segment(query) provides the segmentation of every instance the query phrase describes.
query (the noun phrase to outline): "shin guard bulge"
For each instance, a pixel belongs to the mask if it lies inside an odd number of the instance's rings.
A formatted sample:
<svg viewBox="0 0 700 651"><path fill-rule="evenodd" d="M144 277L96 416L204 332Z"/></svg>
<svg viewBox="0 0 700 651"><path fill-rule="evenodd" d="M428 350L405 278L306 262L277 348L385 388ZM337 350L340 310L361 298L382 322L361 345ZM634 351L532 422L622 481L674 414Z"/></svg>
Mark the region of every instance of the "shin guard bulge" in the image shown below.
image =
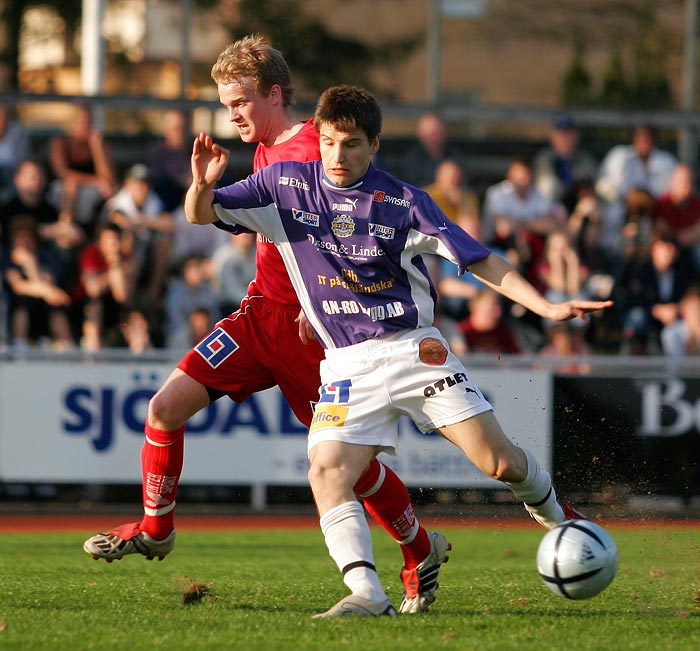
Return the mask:
<svg viewBox="0 0 700 651"><path fill-rule="evenodd" d="M352 593L374 602L381 602L387 598L376 571L374 560L371 535L362 505L358 502L352 501L333 507L321 516L320 523L329 552L343 576L343 580Z"/></svg>
<svg viewBox="0 0 700 651"><path fill-rule="evenodd" d="M430 552L430 540L426 531L417 520L410 497L405 485L392 469L379 461L374 459L354 487L355 494L362 499L365 507L370 514L389 534L395 540L400 543L405 567L409 569L414 568L424 560Z"/></svg>
<svg viewBox="0 0 700 651"><path fill-rule="evenodd" d="M145 430L145 440L141 451L142 471L142 492L144 511L144 516L141 522L141 529L157 541L166 538L174 528L174 512L177 489L183 465L184 445L184 426L172 431L155 429L146 423Z"/></svg>

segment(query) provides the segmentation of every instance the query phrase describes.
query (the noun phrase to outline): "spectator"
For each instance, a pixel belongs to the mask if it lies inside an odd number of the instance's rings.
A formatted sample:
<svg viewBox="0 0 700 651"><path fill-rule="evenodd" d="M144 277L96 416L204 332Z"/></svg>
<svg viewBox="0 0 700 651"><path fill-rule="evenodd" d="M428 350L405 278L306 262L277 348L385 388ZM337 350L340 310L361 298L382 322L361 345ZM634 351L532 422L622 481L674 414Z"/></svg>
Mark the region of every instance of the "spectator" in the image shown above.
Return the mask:
<svg viewBox="0 0 700 651"><path fill-rule="evenodd" d="M128 348L132 354L137 355L150 350L154 348L151 335L149 323L144 312L133 307L127 307L122 310L118 328L110 332L114 340L105 342L105 346L120 348Z"/></svg>
<svg viewBox="0 0 700 651"><path fill-rule="evenodd" d="M87 106L78 106L73 120L65 133L53 137L49 143L49 149L51 169L56 179L51 187L52 199L64 218L74 220L91 236L94 232L100 207L118 189L113 172L110 152L103 140L102 134L93 128L90 110Z"/></svg>
<svg viewBox="0 0 700 651"><path fill-rule="evenodd" d="M572 246L568 233L564 230L557 230L549 234L546 239L543 258L537 267L537 271L545 296L550 300L562 301L588 298L585 287L588 276L588 270L581 262L576 249ZM588 352L585 342L585 334L589 322L579 318L567 322L566 328L559 328L560 323L543 320L542 325L546 341L543 351L547 354L562 356L574 354L584 354Z"/></svg>
<svg viewBox="0 0 700 651"><path fill-rule="evenodd" d="M555 117L549 136L550 144L537 152L534 157L533 168L535 184L540 193L551 200L562 203L566 207L568 213L572 212L578 200L579 183L592 183L597 174L597 163L590 153L579 148L579 132L572 117L567 114L560 114Z"/></svg>
<svg viewBox="0 0 700 651"><path fill-rule="evenodd" d="M700 286L694 285L687 290L681 299L679 305L679 311L680 319L665 326L661 332L661 339L663 354L675 358L681 358L687 356L700 356Z"/></svg>
<svg viewBox="0 0 700 651"><path fill-rule="evenodd" d="M459 274L454 264L441 258L436 258L437 270L434 274L433 281L437 288L438 294L438 308L441 319L441 328L450 329L452 325L445 321L450 320L457 322L467 317L469 313L469 301L475 297L485 286L482 282L471 274ZM465 232L482 242L481 225L479 217L464 213L458 217L457 222ZM496 246L488 246L491 251L505 258L507 253Z"/></svg>
<svg viewBox="0 0 700 651"><path fill-rule="evenodd" d="M210 333L215 325L215 321L210 310L203 307L193 309L188 317L189 331L189 340L185 342L185 347L190 348L194 346Z"/></svg>
<svg viewBox="0 0 700 651"><path fill-rule="evenodd" d="M80 253L80 296L84 301L84 317L82 325L82 345L87 351L94 352L116 339L114 329L118 330L122 311L132 297L135 278L133 255L126 244L126 240L120 227L112 222L99 227L96 241L86 246Z"/></svg>
<svg viewBox="0 0 700 651"><path fill-rule="evenodd" d="M11 227L9 249L3 266L4 278L8 289L10 334L13 344L18 347L24 347L48 337L54 347L61 349L71 348L74 344L67 309L71 302L70 296L55 283L52 271L52 258L49 251L40 247L35 225L31 217L20 216L15 217Z"/></svg>
<svg viewBox="0 0 700 651"><path fill-rule="evenodd" d="M628 192L635 187L645 190L655 197L659 197L668 191L672 174L678 162L672 154L657 148L655 131L647 125L640 125L634 128L631 145L615 145L603 159L599 171L596 187L599 194L611 203L623 201Z"/></svg>
<svg viewBox="0 0 700 651"><path fill-rule="evenodd" d="M560 302L573 299L584 298L583 288L589 271L581 262L577 252L570 242L569 236L565 229L553 231L546 236L543 258L536 268L540 283L548 300Z"/></svg>
<svg viewBox="0 0 700 651"><path fill-rule="evenodd" d="M564 323L554 322L548 322L545 327L546 342L540 353L543 357L552 358L569 358L569 359L566 363L555 364L556 372L570 374L579 374L588 372L590 368L589 363L574 360L570 358L585 357L591 353L590 349L584 338L585 329L569 322Z"/></svg>
<svg viewBox="0 0 700 651"><path fill-rule="evenodd" d="M490 288L483 287L470 302L470 315L459 323L459 330L463 334L466 348L463 352L475 353L516 354L521 352L521 347L514 332L504 320L502 304L500 295Z"/></svg>
<svg viewBox="0 0 700 651"><path fill-rule="evenodd" d="M696 191L691 168L685 164L678 164L674 170L668 192L657 199L653 207L653 215L655 228L665 234L675 236L682 249L681 255L698 269L700 265L700 196Z"/></svg>
<svg viewBox="0 0 700 651"><path fill-rule="evenodd" d="M220 316L218 296L212 288L207 277L205 261L201 256L193 254L185 260L180 277L173 280L167 289L166 296L166 341L169 348L192 348L190 324L190 316L194 310L202 308L207 310L215 322Z"/></svg>
<svg viewBox="0 0 700 651"><path fill-rule="evenodd" d="M178 274L186 258L193 254L199 254L210 261L219 249L229 247L230 234L219 229L202 229L188 222L184 213L184 209L181 205L172 212L174 231L168 262L169 274Z"/></svg>
<svg viewBox="0 0 700 651"><path fill-rule="evenodd" d="M596 192L603 201L601 242L606 250L614 253L620 247L619 235L625 224L627 195L633 190L641 190L656 198L667 192L670 184L670 179L677 162L673 155L656 147L654 130L645 125L640 125L634 129L631 143L626 145L621 144L613 147L604 158L599 168L596 184Z"/></svg>
<svg viewBox="0 0 700 651"><path fill-rule="evenodd" d="M610 273L612 264L611 255L602 244L603 214L604 208L595 191L593 183L583 181L577 185L575 202L573 208L568 217L567 227L571 240L583 263L592 270L602 273Z"/></svg>
<svg viewBox="0 0 700 651"><path fill-rule="evenodd" d="M476 196L465 184L463 171L459 164L453 160L447 159L438 164L433 182L424 188L449 219L457 223L462 216L473 219L478 219L478 200Z"/></svg>
<svg viewBox="0 0 700 651"><path fill-rule="evenodd" d="M487 189L484 208L484 233L487 241L492 243L506 251L510 262L530 279L534 279L532 271L541 255L543 247L543 239L548 233L565 225L566 214L562 205L542 195L533 184L532 170L529 164L522 160L514 160L509 166L505 180Z"/></svg>
<svg viewBox="0 0 700 651"><path fill-rule="evenodd" d="M242 233L238 235L228 235L228 242L217 250L211 259L212 265L212 285L219 299L220 310L222 314L230 314L238 309L242 300L246 296L249 283L256 275L255 248L255 233ZM226 233L218 229L199 229L203 230L212 230ZM199 228L194 224L192 228Z"/></svg>
<svg viewBox="0 0 700 651"><path fill-rule="evenodd" d="M450 159L456 162L464 169L462 153L458 147L449 142L447 128L441 117L433 113L426 113L419 119L416 130L417 143L408 149L404 158L404 170L403 177L407 182L419 187L424 187L435 180L437 168L442 161Z"/></svg>
<svg viewBox="0 0 700 651"><path fill-rule="evenodd" d="M138 287L146 286L145 295L150 302L160 302L168 269L173 234L175 227L171 214L166 211L162 202L152 189L150 171L146 165L136 164L127 170L121 188L105 205L104 212L108 220L118 224L122 230L130 233L133 240Z"/></svg>
<svg viewBox="0 0 700 651"><path fill-rule="evenodd" d="M21 215L33 218L40 238L45 242L50 242L56 251L69 265L76 260L76 248L83 238L82 230L69 220L59 219L58 210L47 200L47 180L45 170L39 162L33 159L25 159L20 163L14 176L14 191L0 207L0 241L5 248L9 243L9 225L15 216Z"/></svg>
<svg viewBox="0 0 700 651"><path fill-rule="evenodd" d="M18 122L11 120L11 108L0 101L0 200L4 199L4 196L12 190L12 179L21 161L28 157L30 153L30 140L22 127Z"/></svg>
<svg viewBox="0 0 700 651"><path fill-rule="evenodd" d="M690 285L692 278L690 269L679 261L679 250L675 239L661 234L655 234L651 242L649 258L638 263L632 268L624 288L623 343L622 353L643 354L654 353L660 350L659 334L663 326L673 323L678 317L680 300Z"/></svg>
<svg viewBox="0 0 700 651"><path fill-rule="evenodd" d="M625 198L625 217L623 226L619 235L617 249L614 262L618 267L615 271L622 277L624 284L629 269L648 258L650 246L654 232L653 217L653 211L654 199L650 193L640 188L636 188L629 191Z"/></svg>
<svg viewBox="0 0 700 651"><path fill-rule="evenodd" d="M163 139L150 147L147 155L146 162L152 173L153 189L163 203L165 210L171 212L182 204L184 194L191 182L192 177L190 163L191 148L190 144L191 140L188 128L186 115L178 110L167 110L163 117L162 129Z"/></svg>

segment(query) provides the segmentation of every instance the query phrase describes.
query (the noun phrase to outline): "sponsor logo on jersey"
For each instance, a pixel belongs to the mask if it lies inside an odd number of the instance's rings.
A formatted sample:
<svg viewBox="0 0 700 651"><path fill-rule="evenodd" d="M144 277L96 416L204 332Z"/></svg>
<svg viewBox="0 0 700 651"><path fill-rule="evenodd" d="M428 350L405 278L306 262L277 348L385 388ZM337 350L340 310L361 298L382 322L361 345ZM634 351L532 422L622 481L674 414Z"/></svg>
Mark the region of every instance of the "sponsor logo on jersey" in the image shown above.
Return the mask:
<svg viewBox="0 0 700 651"><path fill-rule="evenodd" d="M292 208L292 213L293 219L302 223L306 225L317 227L319 226L319 215L317 214L306 212L300 209Z"/></svg>
<svg viewBox="0 0 700 651"><path fill-rule="evenodd" d="M344 238L353 235L355 228L355 223L353 218L348 215L336 215L331 224L331 229L336 236Z"/></svg>
<svg viewBox="0 0 700 651"><path fill-rule="evenodd" d="M310 190L310 185L305 181L295 177L279 176L279 185L289 186L289 187L302 189L308 191Z"/></svg>
<svg viewBox="0 0 700 651"><path fill-rule="evenodd" d="M408 200L388 195L383 191L375 190L373 194L373 201L381 203L388 203L394 205L401 206L406 208L410 208L411 204Z"/></svg>
<svg viewBox="0 0 700 651"><path fill-rule="evenodd" d="M195 350L212 368L216 368L222 364L225 360L240 347L222 328L217 328L198 344L196 345Z"/></svg>
<svg viewBox="0 0 700 651"><path fill-rule="evenodd" d="M395 233L395 228L378 224L369 223L369 235L379 238L383 239L390 240L394 239Z"/></svg>
<svg viewBox="0 0 700 651"><path fill-rule="evenodd" d="M345 379L341 380L337 380L332 383L323 385L320 390L320 397L318 403L333 403L340 404L347 403L349 399L350 388L352 384L351 379Z"/></svg>
<svg viewBox="0 0 700 651"><path fill-rule="evenodd" d="M425 397L431 397L452 387L468 382L468 376L464 373L459 372L441 379L425 387L423 391ZM477 394L476 390L467 386L464 389L465 393L473 393Z"/></svg>
<svg viewBox="0 0 700 651"><path fill-rule="evenodd" d="M419 348L419 358L424 364L436 366L444 364L447 358L447 354L448 352L444 344L439 339L431 337L426 337L420 341Z"/></svg>
<svg viewBox="0 0 700 651"><path fill-rule="evenodd" d="M332 203L332 210L336 211L347 212L351 212L357 209L358 198L352 199L346 198L343 203Z"/></svg>
<svg viewBox="0 0 700 651"><path fill-rule="evenodd" d="M332 427L340 427L344 425L348 411L348 407L344 407L337 405L323 405L317 404L310 426L309 431L313 432L316 430Z"/></svg>

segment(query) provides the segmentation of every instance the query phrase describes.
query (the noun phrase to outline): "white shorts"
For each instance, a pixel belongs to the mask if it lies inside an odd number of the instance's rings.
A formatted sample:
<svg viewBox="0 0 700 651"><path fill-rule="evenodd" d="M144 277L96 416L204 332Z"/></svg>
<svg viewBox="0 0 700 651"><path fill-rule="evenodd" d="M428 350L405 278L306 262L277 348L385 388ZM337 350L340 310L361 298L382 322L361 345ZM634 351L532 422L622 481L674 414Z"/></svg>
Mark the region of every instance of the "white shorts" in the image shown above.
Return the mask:
<svg viewBox="0 0 700 651"><path fill-rule="evenodd" d="M462 363L449 349L447 342L435 327L402 331L384 338L369 340L352 346L326 350L326 358L321 363L321 396L315 408L308 438L308 451L321 441L336 440L349 443L381 447L384 452L396 453L399 417L406 414L424 434L446 425L453 424L493 409L469 377Z"/></svg>

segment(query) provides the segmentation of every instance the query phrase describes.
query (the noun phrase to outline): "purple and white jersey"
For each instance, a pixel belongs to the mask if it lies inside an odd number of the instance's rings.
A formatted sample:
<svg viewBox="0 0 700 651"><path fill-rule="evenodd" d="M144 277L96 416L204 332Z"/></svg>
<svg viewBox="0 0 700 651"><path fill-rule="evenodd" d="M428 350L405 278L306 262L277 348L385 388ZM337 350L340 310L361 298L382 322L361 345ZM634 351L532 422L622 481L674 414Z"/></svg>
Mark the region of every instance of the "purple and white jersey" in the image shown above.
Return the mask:
<svg viewBox="0 0 700 651"><path fill-rule="evenodd" d="M327 348L343 347L403 330L431 326L434 319L436 293L420 253L435 254L456 263L460 272L489 255L489 250L448 219L426 193L370 166L367 173L351 187L336 187L326 178L320 160L307 163L285 162L272 165L235 184L215 191L214 209L220 221L217 226L228 231L238 224L265 235L277 245L304 310L322 345Z"/></svg>

